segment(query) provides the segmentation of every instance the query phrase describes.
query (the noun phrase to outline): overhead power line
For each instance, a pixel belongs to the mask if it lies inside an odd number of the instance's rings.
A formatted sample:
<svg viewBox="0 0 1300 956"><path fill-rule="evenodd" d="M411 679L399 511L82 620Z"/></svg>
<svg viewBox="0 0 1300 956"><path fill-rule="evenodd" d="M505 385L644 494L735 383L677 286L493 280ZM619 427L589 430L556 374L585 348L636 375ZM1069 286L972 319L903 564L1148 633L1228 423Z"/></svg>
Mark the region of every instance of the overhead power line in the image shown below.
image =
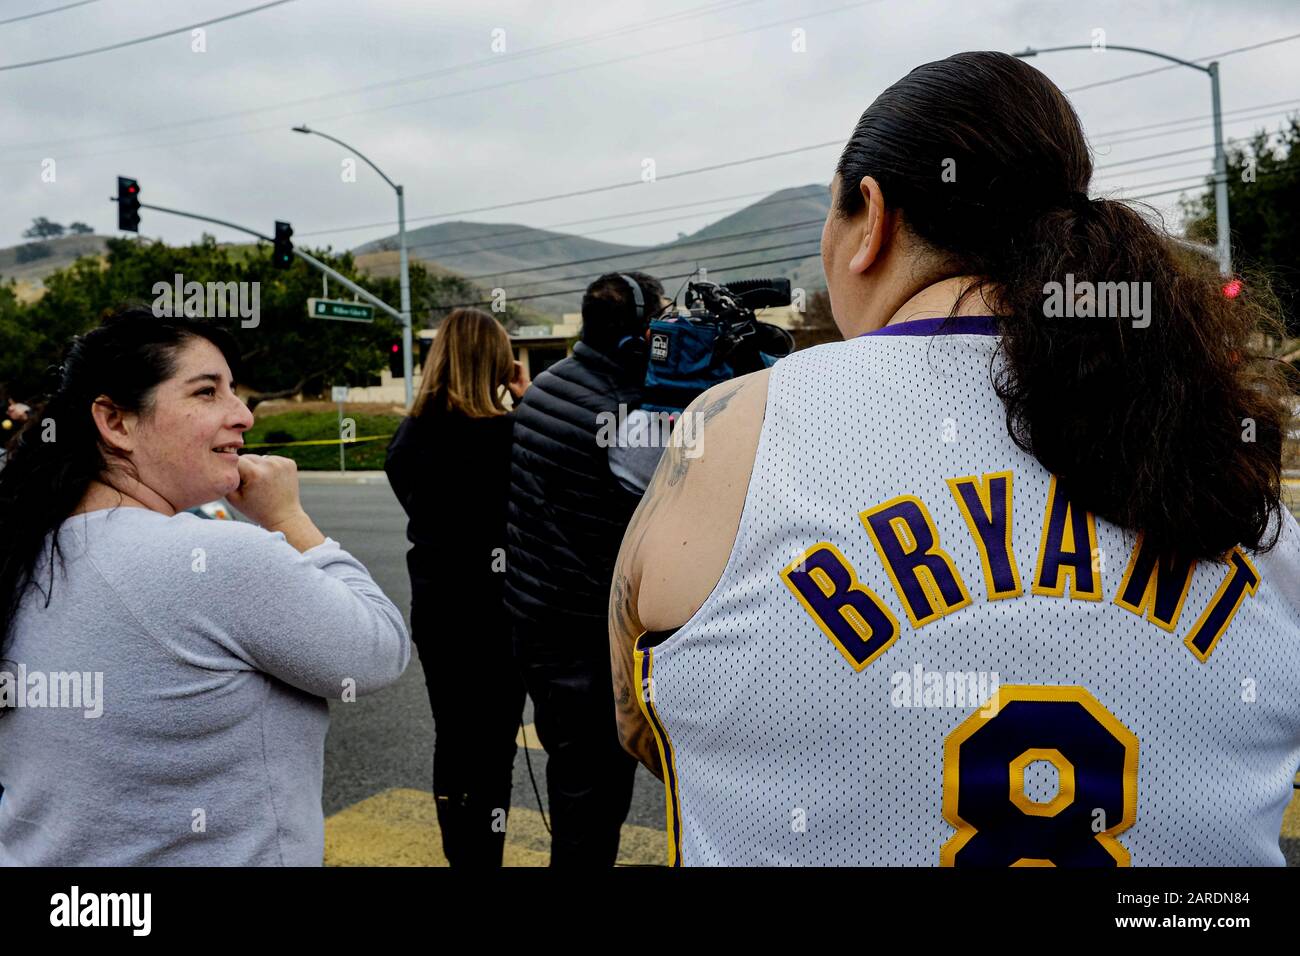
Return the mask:
<svg viewBox="0 0 1300 956"><path fill-rule="evenodd" d="M1141 126L1103 132L1094 134L1098 137L1118 136L1136 132L1141 132L1166 126L1208 121L1213 118L1212 114L1203 114L1196 116L1145 124ZM1222 111L1221 115L1226 116L1268 108L1284 107L1294 105L1300 108L1300 99L1284 100L1246 106L1230 110Z"/></svg>
<svg viewBox="0 0 1300 956"><path fill-rule="evenodd" d="M612 58L471 88L450 91L423 97L331 114L307 117L306 121L312 124L485 92L603 67L728 39L796 22L802 22L883 1L879 0L858 0L838 7L787 17L759 25L704 38L631 53ZM274 106L256 108L155 126L151 130L165 129L177 125L207 124L219 120L297 105L300 101L295 100ZM234 130L222 134L177 142L156 144L156 146L170 146L252 134L281 128L275 125L246 130ZM121 151L130 151L157 147L133 145ZM341 91L329 97L349 95L354 91ZM138 130L127 133L106 135L134 135L142 131ZM28 146L49 146L47 142ZM310 102L318 98L312 97L301 102Z"/></svg>
<svg viewBox="0 0 1300 956"><path fill-rule="evenodd" d="M712 270L725 270L729 266L718 264L713 264L716 260L736 256L801 246L819 244L819 239L800 240L737 250L729 253L712 253L708 255L643 264L637 268L643 271L647 269L656 269L689 263L703 264ZM566 281L591 281L608 272L616 271L612 269L603 269L599 271L581 273L549 279L534 280L509 287L507 291L508 295L514 290ZM803 258L811 258L819 252L816 248L804 253Z"/></svg>
<svg viewBox="0 0 1300 956"><path fill-rule="evenodd" d="M1151 139L1155 139L1188 133L1205 132L1206 127L1204 123L1198 123L1179 128L1169 129L1117 139L1093 143L1093 148L1112 147ZM1242 116L1224 123L1225 128L1257 123L1275 116L1284 116L1295 113L1297 109L1265 111L1249 116Z"/></svg>
<svg viewBox="0 0 1300 956"><path fill-rule="evenodd" d="M794 261L803 261L810 256L792 256L753 262L733 264L722 268L716 271L729 271ZM506 296L510 301L520 301L583 293L586 288L576 288L546 293L517 296ZM420 310L421 315L462 307L490 305L493 301L489 299L450 305L440 305ZM689 272L656 277L661 280L668 280L696 275L696 270Z"/></svg>
<svg viewBox="0 0 1300 956"><path fill-rule="evenodd" d="M1071 93L1078 92L1178 68L1179 64L1166 65L1098 81L1067 89L1062 92ZM1249 45L1190 59L1190 62L1200 62L1218 59L1228 56L1294 40L1300 38L1300 32Z"/></svg>
<svg viewBox="0 0 1300 956"><path fill-rule="evenodd" d="M270 0L270 2L251 8L150 35L95 48L62 55L0 66L0 71L7 71L74 59L140 44L222 22L245 16L287 3L295 0Z"/></svg>
<svg viewBox="0 0 1300 956"><path fill-rule="evenodd" d="M560 194L555 194L514 202L407 218L407 223L448 218L466 214L540 203L553 200L646 184L638 180ZM695 168L657 177L657 182L696 174L730 166L744 164L842 144L840 139L719 164ZM384 220L357 225L330 227L299 233L303 236L326 235L396 225L396 220ZM1118 162L1098 165L1093 170L1099 170L1152 159L1164 158L1212 147L1204 145L1145 155Z"/></svg>
<svg viewBox="0 0 1300 956"><path fill-rule="evenodd" d="M407 218L407 223L513 208L628 188L645 187L651 183L638 179L503 203L455 210ZM703 166L656 176L654 182L661 182L737 166L844 144L842 139L825 142ZM302 235L332 234L393 225L395 221L385 221L315 230Z"/></svg>
<svg viewBox="0 0 1300 956"><path fill-rule="evenodd" d="M552 43L499 54L430 71L299 98L265 106L248 108L125 130L81 135L64 139L12 144L12 149L45 148L90 140L131 136L195 125L209 125L223 120L255 115L443 77L466 71L497 66L540 54L576 47L599 40L628 34L674 22L725 11L733 7L747 5L758 0L728 0L722 3L712 3L596 33L566 38ZM222 135L240 135L267 129L282 129L281 123L274 126L228 133Z"/></svg>
<svg viewBox="0 0 1300 956"><path fill-rule="evenodd" d="M1204 164L1210 161L1211 157L1198 158L1178 161L1100 175L1094 175L1093 184L1100 180L1145 173L1195 164Z"/></svg>
<svg viewBox="0 0 1300 956"><path fill-rule="evenodd" d="M62 6L0 20L0 25L2 25L36 18L78 7L84 6L92 3L99 2L99 0L78 0L78 2L66 4Z"/></svg>
<svg viewBox="0 0 1300 956"><path fill-rule="evenodd" d="M614 260L657 253L672 253L679 249L725 242L737 239L768 235L822 224L822 219L752 230L722 236L691 240L642 249L634 249L608 255L510 270L468 275L463 277L472 280L518 275L598 262L608 262Z"/></svg>
<svg viewBox="0 0 1300 956"><path fill-rule="evenodd" d="M454 252L425 253L426 257L432 255L440 260L549 242L556 241L554 236L532 238L514 242ZM633 254L642 254L671 245L679 247L687 243L719 240L725 237L715 237L711 239L692 239L653 244L649 246L631 246L625 252L614 255ZM682 222L681 218L676 216L663 219L617 227L607 230L595 230L588 233L576 234L565 234L559 238L589 238L604 231L611 231L672 222ZM765 208L786 202L800 200L807 197L789 197L767 203L760 203L739 207L731 207L725 211L713 210L706 213L710 215L722 212L724 215L743 210ZM408 251L425 248L439 243L408 245ZM805 222L783 225L775 228L791 228L815 221L810 220ZM459 239L451 242L464 242L473 240ZM816 223L820 224L824 221L817 218ZM554 266L542 266L541 268L550 268Z"/></svg>
<svg viewBox="0 0 1300 956"><path fill-rule="evenodd" d="M536 226L521 226L483 234L479 236L454 239L435 240L428 243L408 244L408 249L437 247L484 239L495 238L556 229L593 222L628 219L647 214L687 208L740 199L769 195L771 190L759 190L751 192L690 202L594 217ZM651 223L635 223L621 228L635 228ZM720 210L706 210L700 215L711 214ZM453 252L441 253L453 256L464 253ZM786 200L773 200L774 203ZM480 250L467 250L471 252Z"/></svg>

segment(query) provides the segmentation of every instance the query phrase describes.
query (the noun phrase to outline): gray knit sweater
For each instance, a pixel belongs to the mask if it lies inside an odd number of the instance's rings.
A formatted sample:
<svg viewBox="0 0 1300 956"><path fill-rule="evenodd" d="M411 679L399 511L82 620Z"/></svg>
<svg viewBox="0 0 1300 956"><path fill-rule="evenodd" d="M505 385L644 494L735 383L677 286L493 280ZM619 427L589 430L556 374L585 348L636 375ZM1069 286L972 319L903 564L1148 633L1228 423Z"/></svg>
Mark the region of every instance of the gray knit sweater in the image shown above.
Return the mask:
<svg viewBox="0 0 1300 956"><path fill-rule="evenodd" d="M24 597L0 665L0 703L11 707L0 719L0 865L320 865L323 855L322 773L329 698L345 701L396 681L410 660L409 638L401 615L360 563L331 540L300 554L278 534L250 525L124 507L74 516L61 526L59 541L67 572L56 560L51 600L32 590ZM36 576L42 591L50 591L50 567L42 559Z"/></svg>

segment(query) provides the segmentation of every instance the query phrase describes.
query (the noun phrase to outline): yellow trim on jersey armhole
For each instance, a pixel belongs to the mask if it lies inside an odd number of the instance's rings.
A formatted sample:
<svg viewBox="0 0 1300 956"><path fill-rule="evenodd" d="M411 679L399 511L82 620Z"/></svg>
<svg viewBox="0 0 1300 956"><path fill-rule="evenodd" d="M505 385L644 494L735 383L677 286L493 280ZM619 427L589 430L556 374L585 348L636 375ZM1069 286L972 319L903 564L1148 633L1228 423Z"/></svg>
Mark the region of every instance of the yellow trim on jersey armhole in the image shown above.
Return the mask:
<svg viewBox="0 0 1300 956"><path fill-rule="evenodd" d="M643 631L634 645L634 660L638 673L642 674L638 696L640 706L655 739L664 776L668 854L668 867L681 867L681 819L679 786L674 752L666 730L654 705L653 657L654 648L640 648L640 639L647 632Z"/></svg>

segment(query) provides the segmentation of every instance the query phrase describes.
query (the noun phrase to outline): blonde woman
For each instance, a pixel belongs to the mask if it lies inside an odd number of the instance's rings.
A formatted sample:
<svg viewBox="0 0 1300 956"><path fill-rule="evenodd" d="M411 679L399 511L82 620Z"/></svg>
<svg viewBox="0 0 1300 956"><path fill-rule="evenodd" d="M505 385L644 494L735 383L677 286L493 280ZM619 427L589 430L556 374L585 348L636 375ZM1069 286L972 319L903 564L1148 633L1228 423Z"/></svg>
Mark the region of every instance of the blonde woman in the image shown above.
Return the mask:
<svg viewBox="0 0 1300 956"><path fill-rule="evenodd" d="M503 403L505 389L517 400L531 383L522 365L513 359L507 332L493 316L475 308L455 309L440 325L411 415L400 426L388 450L385 469L408 518L408 566L412 587L411 630L424 670L436 731L433 785L445 856L453 867L500 866L505 834L496 811L509 811L515 746L525 693L512 658L509 621L502 597L513 416Z"/></svg>

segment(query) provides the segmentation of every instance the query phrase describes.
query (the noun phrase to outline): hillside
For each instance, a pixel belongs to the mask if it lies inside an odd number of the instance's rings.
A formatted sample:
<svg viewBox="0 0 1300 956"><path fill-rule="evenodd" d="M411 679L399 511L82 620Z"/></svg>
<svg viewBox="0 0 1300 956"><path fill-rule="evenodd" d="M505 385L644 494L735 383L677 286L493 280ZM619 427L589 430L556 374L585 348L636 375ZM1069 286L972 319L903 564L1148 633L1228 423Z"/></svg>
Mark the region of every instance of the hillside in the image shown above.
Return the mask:
<svg viewBox="0 0 1300 956"><path fill-rule="evenodd" d="M703 266L714 281L762 276L790 278L793 286L812 291L825 287L817 244L828 206L827 189L819 184L780 190L681 239L646 248L606 242L517 224L453 222L424 226L407 232L409 254L436 275L461 274L486 291L503 287L524 311L550 318L579 310L583 288L601 272L640 269L662 278L668 294L675 294L687 276ZM78 256L104 254L106 237L89 235L56 238L40 244L50 255L19 264L19 246L0 250L0 280L17 279L24 298L40 295L44 277L71 264ZM353 250L359 268L375 276L396 276L398 264L396 235L360 245ZM253 248L239 243L231 249Z"/></svg>
<svg viewBox="0 0 1300 956"><path fill-rule="evenodd" d="M44 278L54 272L70 265L79 257L89 255L102 255L106 250L106 237L92 234L67 236L34 242L25 245L48 249L49 255L23 262L18 261L25 246L0 248L0 281L15 279L23 286L29 286L35 290L41 289Z"/></svg>
<svg viewBox="0 0 1300 956"><path fill-rule="evenodd" d="M678 240L647 248L615 244L513 224L440 223L408 232L408 251L436 272L453 271L472 278L483 288L501 287L518 297L530 296L526 306L554 316L579 310L582 288L603 271L640 269L663 278L666 290L673 295L684 280L678 277L705 266L711 279L719 281L758 276L790 278L794 286L810 290L825 288L817 242L828 207L827 189L819 184L782 190ZM358 263L367 262L378 273L378 250L396 250L395 235L357 247ZM793 257L799 259L737 269L729 266Z"/></svg>

